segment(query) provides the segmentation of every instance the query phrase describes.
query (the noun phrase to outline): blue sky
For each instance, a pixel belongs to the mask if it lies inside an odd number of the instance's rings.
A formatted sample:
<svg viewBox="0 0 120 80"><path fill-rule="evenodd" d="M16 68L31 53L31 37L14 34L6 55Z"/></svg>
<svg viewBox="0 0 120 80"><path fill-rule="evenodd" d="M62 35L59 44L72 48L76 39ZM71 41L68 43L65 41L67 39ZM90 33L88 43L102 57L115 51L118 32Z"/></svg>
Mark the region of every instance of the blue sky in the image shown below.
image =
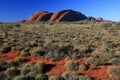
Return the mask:
<svg viewBox="0 0 120 80"><path fill-rule="evenodd" d="M67 9L72 9L78 11L79 11L87 16L99 17L103 17L104 19L116 21L120 21L120 0L0 0L0 22L12 22L24 19L28 19L28 17L34 13L39 10L45 10L50 12L54 12L58 10Z"/></svg>

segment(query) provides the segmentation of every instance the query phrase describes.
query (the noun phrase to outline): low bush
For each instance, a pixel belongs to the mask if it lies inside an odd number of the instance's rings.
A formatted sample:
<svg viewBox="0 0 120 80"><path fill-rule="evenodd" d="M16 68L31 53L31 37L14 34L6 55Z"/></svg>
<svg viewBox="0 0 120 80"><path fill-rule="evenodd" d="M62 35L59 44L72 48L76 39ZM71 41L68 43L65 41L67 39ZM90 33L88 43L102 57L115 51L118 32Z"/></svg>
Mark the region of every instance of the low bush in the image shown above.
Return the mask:
<svg viewBox="0 0 120 80"><path fill-rule="evenodd" d="M65 65L64 65L66 69L71 71L72 70L77 70L79 67L79 63L71 62L73 61L68 61L68 63L67 61Z"/></svg>
<svg viewBox="0 0 120 80"><path fill-rule="evenodd" d="M31 51L31 56L36 56L34 57L43 56L47 53L45 51L40 49L41 48L36 48Z"/></svg>
<svg viewBox="0 0 120 80"><path fill-rule="evenodd" d="M57 52L48 52L45 56L46 59L50 59L52 61L58 61L60 58L60 54Z"/></svg>
<svg viewBox="0 0 120 80"><path fill-rule="evenodd" d="M94 63L94 58L90 57L86 59L85 63L88 65L90 65Z"/></svg>
<svg viewBox="0 0 120 80"><path fill-rule="evenodd" d="M0 48L0 53L6 53L10 51L11 49L11 47L9 46L4 46Z"/></svg>
<svg viewBox="0 0 120 80"><path fill-rule="evenodd" d="M38 73L43 73L45 69L45 64L43 62L39 62L34 65L38 68L37 69Z"/></svg>
<svg viewBox="0 0 120 80"><path fill-rule="evenodd" d="M107 70L107 72L112 80L119 80L120 78L120 68L115 66L111 67L110 66Z"/></svg>
<svg viewBox="0 0 120 80"><path fill-rule="evenodd" d="M113 58L113 54L104 52L105 51L94 51L92 54L93 57L96 58L100 58L108 61L109 60Z"/></svg>
<svg viewBox="0 0 120 80"><path fill-rule="evenodd" d="M0 80L5 80L7 76L4 74L0 74Z"/></svg>
<svg viewBox="0 0 120 80"><path fill-rule="evenodd" d="M71 52L73 52L74 46L70 45L64 45L66 46L61 46L59 50L59 53L61 53L61 52L65 54L67 54Z"/></svg>
<svg viewBox="0 0 120 80"><path fill-rule="evenodd" d="M19 64L17 62L11 61L7 61L7 68L14 67L18 66Z"/></svg>
<svg viewBox="0 0 120 80"><path fill-rule="evenodd" d="M60 80L60 78L56 75L50 75L49 78L49 80Z"/></svg>
<svg viewBox="0 0 120 80"><path fill-rule="evenodd" d="M22 57L18 57L15 59L15 63L16 62L19 64L21 64L25 62L29 61L29 59Z"/></svg>
<svg viewBox="0 0 120 80"><path fill-rule="evenodd" d="M30 49L31 48L24 48L26 49L22 50L20 56L24 57L29 56L30 56L30 51L29 53Z"/></svg>
<svg viewBox="0 0 120 80"><path fill-rule="evenodd" d="M79 75L73 72L64 72L62 75L63 79L66 80L79 80Z"/></svg>
<svg viewBox="0 0 120 80"><path fill-rule="evenodd" d="M50 50L58 49L59 48L57 44L53 43L54 42L47 40L49 41L45 41L45 43L43 45L45 49Z"/></svg>
<svg viewBox="0 0 120 80"><path fill-rule="evenodd" d="M35 79L36 74L37 76L36 70L35 72L33 71L34 72L30 71L26 76L27 77L30 79Z"/></svg>
<svg viewBox="0 0 120 80"><path fill-rule="evenodd" d="M80 75L79 78L79 80L91 80L91 78L89 76L85 75Z"/></svg>
<svg viewBox="0 0 120 80"><path fill-rule="evenodd" d="M30 71L31 73L31 69L32 65L31 64L27 64L21 67L21 75L27 75Z"/></svg>
<svg viewBox="0 0 120 80"><path fill-rule="evenodd" d="M13 67L9 68L5 71L5 73L6 75L12 78L13 77L14 77L20 74L20 70L17 69Z"/></svg>
<svg viewBox="0 0 120 80"><path fill-rule="evenodd" d="M100 59L95 59L91 57L92 58L87 58L86 61L87 66L88 65L92 65L97 66L106 64L105 63L105 61Z"/></svg>
<svg viewBox="0 0 120 80"><path fill-rule="evenodd" d="M120 65L120 58L112 58L109 62L113 65Z"/></svg>
<svg viewBox="0 0 120 80"><path fill-rule="evenodd" d="M48 76L44 74L37 74L37 77L36 75L35 80L48 80Z"/></svg>
<svg viewBox="0 0 120 80"><path fill-rule="evenodd" d="M79 67L80 72L81 71L85 71L87 68L85 64L80 64Z"/></svg>
<svg viewBox="0 0 120 80"><path fill-rule="evenodd" d="M7 62L6 62L2 60L0 60L0 72L6 70L7 66Z"/></svg>
<svg viewBox="0 0 120 80"><path fill-rule="evenodd" d="M12 80L27 80L27 78L26 77L22 75L23 76L17 76Z"/></svg>

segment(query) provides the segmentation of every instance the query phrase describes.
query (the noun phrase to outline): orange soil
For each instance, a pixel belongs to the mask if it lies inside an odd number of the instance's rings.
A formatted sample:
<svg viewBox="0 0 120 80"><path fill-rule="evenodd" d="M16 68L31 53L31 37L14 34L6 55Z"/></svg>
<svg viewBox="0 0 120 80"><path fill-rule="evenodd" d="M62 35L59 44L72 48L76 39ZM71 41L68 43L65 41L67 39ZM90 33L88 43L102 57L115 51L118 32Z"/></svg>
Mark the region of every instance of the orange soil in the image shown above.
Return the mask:
<svg viewBox="0 0 120 80"><path fill-rule="evenodd" d="M26 63L30 63L35 64L35 63L40 61L45 63L48 67L48 69L46 69L46 72L50 74L55 74L59 75L67 70L64 68L64 64L68 61L65 59L61 59L60 61L54 62L51 61L46 59L43 57L39 57L27 56L29 57L25 57L28 58L30 61ZM108 74L107 75L106 71L108 67L108 65L106 66L98 66L93 68L95 69L91 69L84 71L78 71L80 70L76 71L76 72L80 74L86 74L93 78L95 78L95 80L100 80L98 79L105 80L110 80ZM13 60L20 55L20 51L11 51L11 52L4 54L0 54L0 59L3 60L7 61L8 60ZM80 59L78 60L74 60L72 61L78 62L85 63L85 60L84 59Z"/></svg>

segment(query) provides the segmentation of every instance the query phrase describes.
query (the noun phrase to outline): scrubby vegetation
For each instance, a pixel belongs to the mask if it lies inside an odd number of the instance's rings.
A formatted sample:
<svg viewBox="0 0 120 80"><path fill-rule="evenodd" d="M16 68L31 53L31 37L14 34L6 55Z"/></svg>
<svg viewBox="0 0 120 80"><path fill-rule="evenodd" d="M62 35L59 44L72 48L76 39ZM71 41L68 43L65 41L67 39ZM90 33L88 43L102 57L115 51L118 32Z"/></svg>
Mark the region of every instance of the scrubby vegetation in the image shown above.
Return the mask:
<svg viewBox="0 0 120 80"><path fill-rule="evenodd" d="M120 79L118 75L120 71L119 72L120 58L120 22L113 22L105 21L101 22L80 21L76 22L61 22L57 23L51 22L27 23L1 23L0 26L0 80L69 80L89 80L93 79L93 80L97 78L102 80L102 77L94 75L91 75L94 73L88 74L88 72L96 70L101 71L98 69L103 69L103 68L107 69L105 73L107 72L109 76L108 79L113 78L117 80L119 80ZM58 69L59 71L54 74L54 69ZM118 67L116 68L117 67L108 68L108 66L112 66L113 65ZM65 70L67 72L62 72ZM50 73L51 70L51 75ZM110 76L115 76L113 77Z"/></svg>

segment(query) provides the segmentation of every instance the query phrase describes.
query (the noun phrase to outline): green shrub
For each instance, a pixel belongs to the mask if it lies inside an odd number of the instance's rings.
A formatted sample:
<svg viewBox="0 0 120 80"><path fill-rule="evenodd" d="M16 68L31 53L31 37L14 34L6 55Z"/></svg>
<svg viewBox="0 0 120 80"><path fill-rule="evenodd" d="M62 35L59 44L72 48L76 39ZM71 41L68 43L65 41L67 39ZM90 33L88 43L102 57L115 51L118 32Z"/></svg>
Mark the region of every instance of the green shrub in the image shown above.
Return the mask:
<svg viewBox="0 0 120 80"><path fill-rule="evenodd" d="M31 64L28 64L24 65L21 69L21 75L26 76L27 80L34 80L36 75L38 74L38 73L37 69L38 71L37 67Z"/></svg>
<svg viewBox="0 0 120 80"><path fill-rule="evenodd" d="M90 57L86 59L85 63L88 65L90 65L94 63L94 58Z"/></svg>
<svg viewBox="0 0 120 80"><path fill-rule="evenodd" d="M67 61L69 62L65 62L67 63L64 65L66 69L71 71L72 70L77 70L79 68L79 64L71 61Z"/></svg>
<svg viewBox="0 0 120 80"><path fill-rule="evenodd" d="M60 78L56 75L50 75L49 78L49 80L60 80Z"/></svg>
<svg viewBox="0 0 120 80"><path fill-rule="evenodd" d="M35 41L29 41L31 42L27 42L26 41L25 46L30 47L32 48L37 46L37 42Z"/></svg>
<svg viewBox="0 0 120 80"><path fill-rule="evenodd" d="M7 76L4 74L0 74L0 80L5 80Z"/></svg>
<svg viewBox="0 0 120 80"><path fill-rule="evenodd" d="M120 57L120 51L116 50L113 55L115 57Z"/></svg>
<svg viewBox="0 0 120 80"><path fill-rule="evenodd" d="M66 80L79 80L79 75L73 72L64 72L62 75L63 79Z"/></svg>
<svg viewBox="0 0 120 80"><path fill-rule="evenodd" d="M119 80L120 78L120 68L115 66L111 67L110 66L107 70L107 72L109 75L111 79L115 80Z"/></svg>
<svg viewBox="0 0 120 80"><path fill-rule="evenodd" d="M46 49L51 50L58 49L58 45L57 45L54 43L48 40L49 41L46 41L43 45Z"/></svg>
<svg viewBox="0 0 120 80"><path fill-rule="evenodd" d="M113 23L111 22L102 22L100 26L101 27L106 28L104 29L108 29L110 26L111 28Z"/></svg>
<svg viewBox="0 0 120 80"><path fill-rule="evenodd" d="M31 48L24 48L26 49L22 50L20 56L24 57L29 56L30 56L30 51L29 53L30 49Z"/></svg>
<svg viewBox="0 0 120 80"><path fill-rule="evenodd" d="M99 59L95 59L91 57L92 58L87 58L85 63L88 65L92 65L96 66L103 65L105 64L104 60Z"/></svg>
<svg viewBox="0 0 120 80"><path fill-rule="evenodd" d="M13 79L14 80L27 80L27 78L26 77L22 75L23 76L18 76Z"/></svg>
<svg viewBox="0 0 120 80"><path fill-rule="evenodd" d="M38 74L35 72L30 71L32 72L30 72L25 76L31 79L35 79L35 76Z"/></svg>
<svg viewBox="0 0 120 80"><path fill-rule="evenodd" d="M0 48L0 53L6 53L10 51L11 49L11 47L9 46L4 46Z"/></svg>
<svg viewBox="0 0 120 80"><path fill-rule="evenodd" d="M113 54L107 52L101 51L94 51L92 54L93 57L96 58L100 58L105 60L109 60L113 58Z"/></svg>
<svg viewBox="0 0 120 80"><path fill-rule="evenodd" d="M79 78L79 80L91 80L91 78L89 76L85 75L80 75Z"/></svg>
<svg viewBox="0 0 120 80"><path fill-rule="evenodd" d="M32 74L32 72L35 74L39 73L37 71L37 67L32 65L33 64L27 64L23 66L22 65L21 71L21 75L25 75L30 74L28 75Z"/></svg>
<svg viewBox="0 0 120 80"><path fill-rule="evenodd" d="M22 57L17 57L15 60L15 62L19 63L19 64L29 61L29 59Z"/></svg>
<svg viewBox="0 0 120 80"><path fill-rule="evenodd" d="M18 63L13 61L7 61L7 68L14 67L18 66Z"/></svg>
<svg viewBox="0 0 120 80"><path fill-rule="evenodd" d="M31 69L32 65L31 64L27 64L23 66L22 65L21 71L21 75L27 75L30 71L31 73Z"/></svg>
<svg viewBox="0 0 120 80"><path fill-rule="evenodd" d="M40 49L41 48L36 48L31 51L31 56L36 56L34 57L43 56L47 53L45 51Z"/></svg>
<svg viewBox="0 0 120 80"><path fill-rule="evenodd" d="M5 71L5 73L6 75L10 77L14 77L20 74L20 70L17 69L13 67L9 68Z"/></svg>
<svg viewBox="0 0 120 80"><path fill-rule="evenodd" d="M79 65L79 70L84 71L87 69L86 65L82 64Z"/></svg>
<svg viewBox="0 0 120 80"><path fill-rule="evenodd" d="M48 76L44 74L37 74L37 77L36 75L35 80L48 80Z"/></svg>
<svg viewBox="0 0 120 80"><path fill-rule="evenodd" d="M39 62L34 65L38 68L37 69L38 73L43 73L45 69L45 64L43 62Z"/></svg>
<svg viewBox="0 0 120 80"><path fill-rule="evenodd" d="M77 50L80 52L78 53L82 55L86 53L91 53L93 51L91 47L89 46L84 46L82 45L77 48Z"/></svg>
<svg viewBox="0 0 120 80"><path fill-rule="evenodd" d="M60 58L60 54L57 52L48 52L45 56L46 59L50 59L52 61L58 61Z"/></svg>
<svg viewBox="0 0 120 80"><path fill-rule="evenodd" d="M64 45L66 46L61 46L59 50L59 53L61 53L61 52L65 54L67 54L73 52L74 46L70 45Z"/></svg>
<svg viewBox="0 0 120 80"><path fill-rule="evenodd" d="M120 58L112 58L110 61L111 64L114 65L120 65Z"/></svg>
<svg viewBox="0 0 120 80"><path fill-rule="evenodd" d="M0 61L0 72L6 70L7 66L7 63L5 61L1 60Z"/></svg>

